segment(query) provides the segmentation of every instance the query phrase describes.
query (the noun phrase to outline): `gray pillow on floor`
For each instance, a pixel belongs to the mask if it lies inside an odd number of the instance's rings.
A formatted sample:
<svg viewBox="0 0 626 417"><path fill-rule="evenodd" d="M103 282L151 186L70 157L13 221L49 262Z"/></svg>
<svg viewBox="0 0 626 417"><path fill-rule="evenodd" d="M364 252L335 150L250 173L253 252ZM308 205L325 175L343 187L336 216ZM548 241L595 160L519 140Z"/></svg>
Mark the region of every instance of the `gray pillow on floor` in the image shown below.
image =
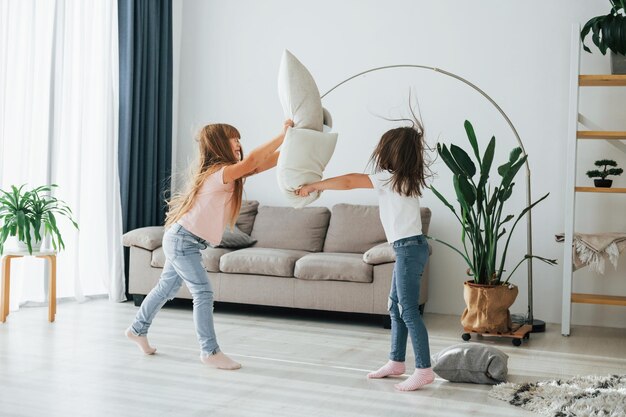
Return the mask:
<svg viewBox="0 0 626 417"><path fill-rule="evenodd" d="M495 384L506 381L508 370L507 366L508 360L508 356L501 351L493 347L475 343L461 343L444 349L438 353L432 356L433 366L433 371L442 378L454 382L466 382L482 384Z"/></svg>
<svg viewBox="0 0 626 417"><path fill-rule="evenodd" d="M257 242L257 241L244 232L236 226L232 229L228 226L227 226L223 234L221 243L215 247L222 248L238 249L245 248L251 246Z"/></svg>

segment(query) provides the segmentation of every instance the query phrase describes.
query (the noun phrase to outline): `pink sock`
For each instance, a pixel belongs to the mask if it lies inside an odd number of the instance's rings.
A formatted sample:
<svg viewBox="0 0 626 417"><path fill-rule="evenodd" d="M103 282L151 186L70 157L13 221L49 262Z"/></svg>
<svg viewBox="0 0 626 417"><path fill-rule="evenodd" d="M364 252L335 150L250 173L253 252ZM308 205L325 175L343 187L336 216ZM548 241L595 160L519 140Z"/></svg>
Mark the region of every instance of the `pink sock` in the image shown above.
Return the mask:
<svg viewBox="0 0 626 417"><path fill-rule="evenodd" d="M419 389L426 385L431 384L434 380L434 374L431 368L425 368L421 369L417 368L414 372L408 379L401 383L394 385L397 390L404 391L411 391Z"/></svg>
<svg viewBox="0 0 626 417"><path fill-rule="evenodd" d="M372 372L368 374L368 378L372 379L383 378L389 376L397 376L402 375L405 371L405 366L404 362L398 362L390 360L386 364L376 371Z"/></svg>

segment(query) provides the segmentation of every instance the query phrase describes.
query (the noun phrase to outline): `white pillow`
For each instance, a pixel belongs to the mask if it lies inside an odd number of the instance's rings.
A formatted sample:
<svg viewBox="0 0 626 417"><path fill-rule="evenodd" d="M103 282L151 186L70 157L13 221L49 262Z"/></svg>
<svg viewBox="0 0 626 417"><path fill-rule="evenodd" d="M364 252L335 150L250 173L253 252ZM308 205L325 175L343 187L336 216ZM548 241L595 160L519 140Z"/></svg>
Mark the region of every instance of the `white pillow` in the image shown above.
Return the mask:
<svg viewBox="0 0 626 417"><path fill-rule="evenodd" d="M322 180L323 172L335 149L338 133L325 133L307 129L289 128L282 145L277 165L277 175L278 185L294 208L301 208L319 198L319 192L312 193L307 197L298 196L293 192L303 185Z"/></svg>
<svg viewBox="0 0 626 417"><path fill-rule="evenodd" d="M332 129L332 117L330 113L327 109L323 107L322 109L323 111L323 132L330 132Z"/></svg>
<svg viewBox="0 0 626 417"><path fill-rule="evenodd" d="M322 131L323 127L323 113L319 91L317 86L312 76L304 65L294 56L289 51L285 50L282 57L278 77L278 92L281 104L283 108L285 118L292 119L296 128L312 129L318 131Z"/></svg>

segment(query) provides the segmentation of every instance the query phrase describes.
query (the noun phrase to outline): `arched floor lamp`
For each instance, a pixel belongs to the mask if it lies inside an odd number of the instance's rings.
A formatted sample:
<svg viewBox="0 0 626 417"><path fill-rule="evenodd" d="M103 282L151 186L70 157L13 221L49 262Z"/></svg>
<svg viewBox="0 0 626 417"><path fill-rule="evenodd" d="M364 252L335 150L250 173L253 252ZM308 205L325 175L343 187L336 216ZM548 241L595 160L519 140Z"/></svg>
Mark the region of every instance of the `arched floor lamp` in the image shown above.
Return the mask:
<svg viewBox="0 0 626 417"><path fill-rule="evenodd" d="M321 96L321 100L337 88L353 79L368 73L389 69L402 68L412 68L430 70L450 77L458 80L469 86L479 93L491 103L498 111L506 121L513 133L523 153L526 154L525 148L517 131L509 118L499 105L488 95L482 90L469 81L453 73L438 68L420 65L408 64L401 64L378 67L361 72L346 79L337 84ZM545 321L534 319L533 314L533 290L532 257L528 261L528 311L526 319L526 324L532 324L533 332L541 332L545 331ZM527 219L527 254L532 256L532 224L531 209L526 213ZM527 206L531 206L531 176L528 158L525 163L526 172Z"/></svg>

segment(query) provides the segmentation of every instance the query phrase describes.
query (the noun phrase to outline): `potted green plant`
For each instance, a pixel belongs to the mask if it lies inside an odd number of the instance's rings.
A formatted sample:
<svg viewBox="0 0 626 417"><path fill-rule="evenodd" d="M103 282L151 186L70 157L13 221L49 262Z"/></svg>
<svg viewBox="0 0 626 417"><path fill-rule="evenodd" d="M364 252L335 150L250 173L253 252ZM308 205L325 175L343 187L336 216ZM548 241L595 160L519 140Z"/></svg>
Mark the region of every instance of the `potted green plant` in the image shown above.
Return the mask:
<svg viewBox="0 0 626 417"><path fill-rule="evenodd" d="M78 230L78 226L72 215L71 210L65 202L49 194L58 185L54 184L36 187L30 190L25 190L25 184L18 187L12 185L10 191L0 190L0 254L3 253L6 240L13 235L19 241L17 250L27 250L31 255L33 251L38 251L45 236L50 236L52 245L55 250L64 249L65 245L57 225L57 216L66 217Z"/></svg>
<svg viewBox="0 0 626 417"><path fill-rule="evenodd" d="M594 183L595 187L608 188L612 186L612 179L606 179L606 177L610 175L615 176L621 175L623 172L623 168L617 168L617 163L613 160L603 159L595 161L594 165L603 169L601 170L596 169L587 171L586 174L589 178L600 178L598 179L594 179ZM607 168L612 167L614 168Z"/></svg>
<svg viewBox="0 0 626 417"><path fill-rule="evenodd" d="M473 127L469 121L465 121L465 128L476 162L461 148L453 144L448 147L441 143L437 145L438 153L453 175L453 182L458 206L458 210L434 187L430 187L433 192L452 212L461 226L460 242L462 249L434 237L429 238L445 245L460 255L468 266L467 273L472 278L464 283L464 296L467 306L461 320L466 330L479 332L504 333L510 331L512 325L508 308L513 304L518 292L517 287L509 283L511 276L522 263L531 258L536 258L553 266L557 261L534 255L525 255L510 272L505 271L505 264L513 232L518 223L529 210L548 197L548 193L521 211L517 216L504 213L505 202L511 197L515 185L514 178L527 159L527 155L522 155L522 148L516 147L510 153L508 161L498 167L497 171L500 177L500 183L494 186L489 180L495 151L496 137L492 137L483 155L481 155ZM507 231L506 226L511 220L515 220Z"/></svg>
<svg viewBox="0 0 626 417"><path fill-rule="evenodd" d="M581 39L583 43L583 49L591 54L591 50L584 44L585 37L593 31L592 40L604 56L608 48L611 52L611 66L613 74L626 74L626 0L609 0L612 6L610 12L606 15L597 16L590 19L583 27L581 31Z"/></svg>

